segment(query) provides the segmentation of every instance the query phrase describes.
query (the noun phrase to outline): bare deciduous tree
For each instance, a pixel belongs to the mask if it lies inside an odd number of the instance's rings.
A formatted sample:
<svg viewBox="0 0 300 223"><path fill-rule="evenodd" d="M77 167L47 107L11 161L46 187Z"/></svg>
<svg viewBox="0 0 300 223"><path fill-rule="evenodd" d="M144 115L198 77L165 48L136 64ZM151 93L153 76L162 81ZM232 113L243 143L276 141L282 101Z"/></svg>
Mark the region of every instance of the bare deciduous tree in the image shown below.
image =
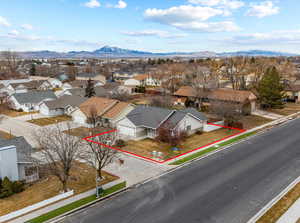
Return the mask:
<svg viewBox="0 0 300 223"><path fill-rule="evenodd" d="M165 96L156 96L151 98L150 103L151 106L167 108L171 108L173 104L173 101L171 96L167 96L167 95Z"/></svg>
<svg viewBox="0 0 300 223"><path fill-rule="evenodd" d="M210 102L210 111L219 118L222 119L223 119L227 122L229 126L238 121L241 119L243 113L242 111L243 107L242 104L232 102L214 101L214 100Z"/></svg>
<svg viewBox="0 0 300 223"><path fill-rule="evenodd" d="M17 53L12 51L3 51L1 54L2 59L4 60L4 64L5 66L8 70L10 76L14 76L18 75L17 68L18 70L18 63L19 65L18 59L19 57Z"/></svg>
<svg viewBox="0 0 300 223"><path fill-rule="evenodd" d="M51 128L46 128L40 129L34 134L35 138L39 144L40 148L40 152L43 164L44 162L47 169L49 169L50 173L57 177L61 183L63 191L66 192L67 190L67 184L69 180L71 168L74 166L76 160L85 157L85 153L82 149L83 141L81 138L69 135L71 130L70 125L64 133L58 125Z"/></svg>
<svg viewBox="0 0 300 223"><path fill-rule="evenodd" d="M118 134L114 131L107 134L102 134L87 140L87 143L89 148L87 152L86 160L93 166L94 166L97 172L97 178L102 179L102 171L104 167L113 162L116 157L118 152L116 150L109 148L111 146L115 143L116 139L116 134Z"/></svg>

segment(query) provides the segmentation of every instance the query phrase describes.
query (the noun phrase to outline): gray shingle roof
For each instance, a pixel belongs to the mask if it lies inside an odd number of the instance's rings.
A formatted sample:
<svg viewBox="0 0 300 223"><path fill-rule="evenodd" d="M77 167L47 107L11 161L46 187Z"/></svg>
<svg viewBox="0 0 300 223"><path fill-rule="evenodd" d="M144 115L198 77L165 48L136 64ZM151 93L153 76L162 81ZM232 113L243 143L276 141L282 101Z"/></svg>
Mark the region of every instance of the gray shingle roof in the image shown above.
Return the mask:
<svg viewBox="0 0 300 223"><path fill-rule="evenodd" d="M138 106L133 110L126 116L134 125L139 126L143 126L155 129L159 127L161 123L167 119L174 111L162 108L146 106Z"/></svg>
<svg viewBox="0 0 300 223"><path fill-rule="evenodd" d="M13 96L15 97L17 101L21 104L30 103L37 103L41 102L46 99L55 99L57 98L53 91L28 91L30 92L22 93L16 93L11 96Z"/></svg>
<svg viewBox="0 0 300 223"><path fill-rule="evenodd" d="M142 126L155 129L159 128L162 123L166 123L166 122L172 127L174 127L188 114L196 118L196 119L205 121L207 119L203 113L199 112L195 109L193 108L189 108L182 110L171 110L162 108L146 106L138 106L126 116L134 125L138 126Z"/></svg>
<svg viewBox="0 0 300 223"><path fill-rule="evenodd" d="M97 76L100 74L88 73L81 73L76 75L79 77L81 77L92 78Z"/></svg>
<svg viewBox="0 0 300 223"><path fill-rule="evenodd" d="M207 117L202 113L198 111L194 108L186 108L188 109L184 109L180 111L188 114L190 114L196 118L200 120L206 121L207 119Z"/></svg>
<svg viewBox="0 0 300 223"><path fill-rule="evenodd" d="M32 148L25 139L24 137L15 137L17 138L7 139L0 139L0 148L2 147L13 146L11 145L16 146L17 156L17 161L20 162L31 162L30 156L32 152Z"/></svg>
<svg viewBox="0 0 300 223"><path fill-rule="evenodd" d="M101 86L96 86L98 87L94 87L95 93L96 93L95 96L102 97L106 97L108 95L108 91L104 88ZM72 95L84 97L85 95L85 89L83 88L73 88L68 90Z"/></svg>
<svg viewBox="0 0 300 223"><path fill-rule="evenodd" d="M83 102L87 100L87 98L82 97L74 95L65 95L55 100L51 101L45 101L45 103L49 109L65 108L66 106L70 105L74 107L79 107L79 105L83 103Z"/></svg>

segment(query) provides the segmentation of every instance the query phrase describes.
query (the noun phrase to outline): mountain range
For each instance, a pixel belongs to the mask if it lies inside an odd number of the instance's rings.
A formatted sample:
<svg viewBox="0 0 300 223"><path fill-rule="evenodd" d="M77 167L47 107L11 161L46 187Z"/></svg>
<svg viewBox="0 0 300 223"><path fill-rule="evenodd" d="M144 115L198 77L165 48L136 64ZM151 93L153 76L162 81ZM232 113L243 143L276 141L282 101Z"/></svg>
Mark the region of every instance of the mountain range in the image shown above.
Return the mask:
<svg viewBox="0 0 300 223"><path fill-rule="evenodd" d="M243 51L231 52L217 53L209 51L193 52L180 52L160 53L156 53L143 51L124 49L116 47L105 46L101 48L94 51L71 51L62 53L53 51L35 51L19 52L19 55L25 58L121 58L152 57L189 57L193 58L222 57L245 56L266 56L270 57L285 56L297 56L297 54L286 53L282 52L269 51L257 50Z"/></svg>

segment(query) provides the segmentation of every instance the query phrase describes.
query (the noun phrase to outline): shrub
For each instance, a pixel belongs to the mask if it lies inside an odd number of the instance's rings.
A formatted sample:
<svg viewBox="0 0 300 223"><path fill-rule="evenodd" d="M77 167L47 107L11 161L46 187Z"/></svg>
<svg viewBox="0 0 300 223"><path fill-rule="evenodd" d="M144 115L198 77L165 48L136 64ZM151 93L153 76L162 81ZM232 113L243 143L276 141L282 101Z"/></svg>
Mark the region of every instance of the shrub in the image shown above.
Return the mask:
<svg viewBox="0 0 300 223"><path fill-rule="evenodd" d="M12 189L13 193L19 193L23 191L24 191L24 186L25 186L24 182L20 181L14 181L16 182L12 182Z"/></svg>
<svg viewBox="0 0 300 223"><path fill-rule="evenodd" d="M2 187L0 195L0 198L3 198L11 196L11 195L15 193L13 191L12 188L12 182L7 178L9 177L5 177L2 182Z"/></svg>
<svg viewBox="0 0 300 223"><path fill-rule="evenodd" d="M23 112L23 109L21 108L17 110L19 112Z"/></svg>
<svg viewBox="0 0 300 223"><path fill-rule="evenodd" d="M198 135L202 135L203 133L203 131L201 130L197 130L196 133Z"/></svg>
<svg viewBox="0 0 300 223"><path fill-rule="evenodd" d="M13 181L15 182L10 181L8 177L5 177L2 181L0 178L0 198L5 198L10 196L16 193L20 193L20 192L24 191L24 186L25 186L24 182L20 181Z"/></svg>
<svg viewBox="0 0 300 223"><path fill-rule="evenodd" d="M115 146L119 147L123 147L127 145L126 144L124 140L120 139L118 141L117 139Z"/></svg>

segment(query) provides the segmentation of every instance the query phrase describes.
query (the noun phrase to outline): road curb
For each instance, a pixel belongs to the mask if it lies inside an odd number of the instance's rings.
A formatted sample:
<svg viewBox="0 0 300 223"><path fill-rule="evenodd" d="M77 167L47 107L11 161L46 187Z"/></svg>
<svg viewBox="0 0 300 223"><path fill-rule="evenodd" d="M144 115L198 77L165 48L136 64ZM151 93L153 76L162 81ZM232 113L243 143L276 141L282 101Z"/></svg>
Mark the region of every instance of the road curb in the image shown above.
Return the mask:
<svg viewBox="0 0 300 223"><path fill-rule="evenodd" d="M255 215L246 223L255 223L269 210L280 200L293 188L299 183L300 183L300 176L290 184L282 191L275 197L266 205Z"/></svg>
<svg viewBox="0 0 300 223"><path fill-rule="evenodd" d="M96 200L81 206L63 214L56 217L45 222L46 223L56 223L60 221L68 216L73 214L74 213L91 206L95 204L104 200L106 200L116 195L122 194L123 193L127 191L130 187L126 187L124 188L119 190L104 197L100 198ZM27 221L30 222L30 221L31 220Z"/></svg>

